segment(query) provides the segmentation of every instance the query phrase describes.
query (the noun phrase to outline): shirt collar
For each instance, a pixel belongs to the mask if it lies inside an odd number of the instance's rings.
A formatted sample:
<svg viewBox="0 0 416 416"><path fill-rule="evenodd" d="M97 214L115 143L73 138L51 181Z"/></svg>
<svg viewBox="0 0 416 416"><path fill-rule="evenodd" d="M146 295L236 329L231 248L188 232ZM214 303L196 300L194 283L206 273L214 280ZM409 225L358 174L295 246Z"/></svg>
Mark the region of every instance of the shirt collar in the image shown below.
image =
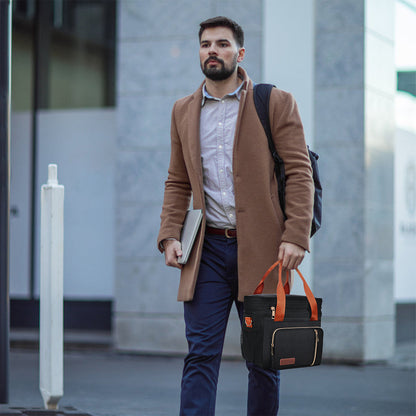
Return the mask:
<svg viewBox="0 0 416 416"><path fill-rule="evenodd" d="M202 90L203 96L201 104L201 107L203 107L207 99L218 101L222 100L219 98L214 97L209 94L206 89L206 84L204 84ZM230 93L223 97L236 97L239 102L241 96L241 92L244 82L241 82L237 89L231 93Z"/></svg>

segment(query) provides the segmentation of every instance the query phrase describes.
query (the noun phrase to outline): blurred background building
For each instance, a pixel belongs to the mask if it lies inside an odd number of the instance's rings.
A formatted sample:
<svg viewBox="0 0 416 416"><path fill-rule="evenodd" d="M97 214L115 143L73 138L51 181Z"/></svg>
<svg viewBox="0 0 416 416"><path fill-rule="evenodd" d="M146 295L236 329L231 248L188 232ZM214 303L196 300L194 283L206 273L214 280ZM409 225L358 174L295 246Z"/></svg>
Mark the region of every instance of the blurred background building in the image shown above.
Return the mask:
<svg viewBox="0 0 416 416"><path fill-rule="evenodd" d="M197 33L200 21L216 15L230 16L241 24L246 34L246 57L243 65L253 80L269 82L293 93L298 102L309 145L321 155L320 166L324 189L324 220L322 228L313 240L313 249L302 267L311 282L315 295L324 298L325 356L330 359L360 362L389 359L394 353L395 337L414 337L414 328L396 335L395 314L415 314L416 296L416 115L416 0L409 0L157 0L13 0L12 61L11 210L10 284L12 329L38 327L40 188L47 179L47 164L57 162L59 182L65 185L65 328L89 331L111 331L116 349L150 353L183 353L186 349L181 304L176 302L179 271L166 268L155 246L170 150L170 111L175 100L194 91L203 80L199 66ZM237 316L232 316L224 353L239 356L239 332Z"/></svg>

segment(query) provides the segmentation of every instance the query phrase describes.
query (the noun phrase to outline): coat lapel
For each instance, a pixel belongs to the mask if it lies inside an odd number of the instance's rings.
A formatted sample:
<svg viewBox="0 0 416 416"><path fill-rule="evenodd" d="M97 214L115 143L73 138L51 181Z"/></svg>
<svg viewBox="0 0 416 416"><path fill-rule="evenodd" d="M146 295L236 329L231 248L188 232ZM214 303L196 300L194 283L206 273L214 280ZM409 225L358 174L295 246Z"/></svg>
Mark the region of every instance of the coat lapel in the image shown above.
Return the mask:
<svg viewBox="0 0 416 416"><path fill-rule="evenodd" d="M236 157L238 146L238 142L240 135L240 130L242 119L243 114L246 102L247 94L248 89L252 87L251 81L248 78L245 72L240 68L244 77L245 84L242 89L240 99L239 109L238 111L237 122L235 132L233 150L233 170L235 173L235 164L237 156Z"/></svg>
<svg viewBox="0 0 416 416"><path fill-rule="evenodd" d="M188 116L188 126L187 143L190 156L191 163L194 171L198 176L201 182L202 180L202 165L201 158L200 135L200 119L201 105L202 95L199 88L193 95L193 98L189 105Z"/></svg>
<svg viewBox="0 0 416 416"><path fill-rule="evenodd" d="M245 89L244 88L241 92L239 108L238 113L234 139L234 150L236 149L239 136L241 123L242 119L242 115L245 105L247 93Z"/></svg>

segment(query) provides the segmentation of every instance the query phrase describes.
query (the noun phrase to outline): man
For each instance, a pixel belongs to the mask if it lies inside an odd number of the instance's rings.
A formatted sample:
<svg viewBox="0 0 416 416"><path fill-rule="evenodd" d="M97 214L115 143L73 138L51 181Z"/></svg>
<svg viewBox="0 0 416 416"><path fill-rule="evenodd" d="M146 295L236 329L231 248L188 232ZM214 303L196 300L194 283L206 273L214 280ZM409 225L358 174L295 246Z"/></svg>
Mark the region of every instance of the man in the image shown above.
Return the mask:
<svg viewBox="0 0 416 416"><path fill-rule="evenodd" d="M275 88L272 92L270 104L270 118L273 136L278 153L284 161L286 174L286 218L284 222L278 199L277 185L267 139L256 112L253 100L253 84L246 73L239 65L244 59L244 35L240 26L229 18L217 17L200 23L200 65L206 79L195 93L176 102L172 112L171 137L171 157L165 189L158 243L159 249L165 253L166 265L182 269L177 300L184 302L184 314L189 352L185 359L181 389L181 415L209 416L215 414L216 388L225 332L231 307L235 303L241 321L243 314L243 297L252 293L266 270L278 257L286 269L293 269L299 266L309 245L309 235L312 217L313 195L312 173L301 122L295 101L290 94ZM247 362L249 377L247 414L251 416L276 416L279 404L279 372L261 369ZM204 217L189 260L184 267L177 262L181 255L180 232L192 197L193 209L202 209ZM276 275L265 284L264 293L274 293L276 286Z"/></svg>

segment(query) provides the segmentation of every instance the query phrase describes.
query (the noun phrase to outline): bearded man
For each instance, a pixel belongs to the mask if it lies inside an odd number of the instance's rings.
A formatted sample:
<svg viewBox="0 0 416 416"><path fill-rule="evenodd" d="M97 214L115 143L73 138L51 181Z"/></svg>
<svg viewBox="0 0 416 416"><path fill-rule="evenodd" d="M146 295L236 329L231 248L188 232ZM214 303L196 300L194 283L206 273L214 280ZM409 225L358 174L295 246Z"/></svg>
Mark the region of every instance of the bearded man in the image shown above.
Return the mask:
<svg viewBox="0 0 416 416"><path fill-rule="evenodd" d="M296 103L291 94L274 87L270 100L270 119L272 134L278 153L284 162L286 177L286 221L280 208L273 162L264 130L257 115L253 100L253 83L240 65L245 55L243 30L235 21L224 17L216 17L200 23L199 40L200 64L205 80L195 93L177 101L172 111L171 134L171 157L165 189L157 247L165 254L166 265L182 269L177 300L183 301L186 330L189 352L185 359L182 379L180 415L209 416L214 415L218 376L226 328L231 308L234 302L241 321L243 317L243 300L245 295L251 295L267 268L278 259L283 261L283 267L288 270L299 267L308 248L313 208L313 187L312 172L302 126ZM279 372L260 368L250 363L246 363L248 370L248 387L247 416L277 416L279 404ZM203 210L203 220L189 259L184 266L177 261L182 255L180 237L185 215L192 199L193 208ZM265 284L264 293L274 293L276 286L276 275Z"/></svg>

